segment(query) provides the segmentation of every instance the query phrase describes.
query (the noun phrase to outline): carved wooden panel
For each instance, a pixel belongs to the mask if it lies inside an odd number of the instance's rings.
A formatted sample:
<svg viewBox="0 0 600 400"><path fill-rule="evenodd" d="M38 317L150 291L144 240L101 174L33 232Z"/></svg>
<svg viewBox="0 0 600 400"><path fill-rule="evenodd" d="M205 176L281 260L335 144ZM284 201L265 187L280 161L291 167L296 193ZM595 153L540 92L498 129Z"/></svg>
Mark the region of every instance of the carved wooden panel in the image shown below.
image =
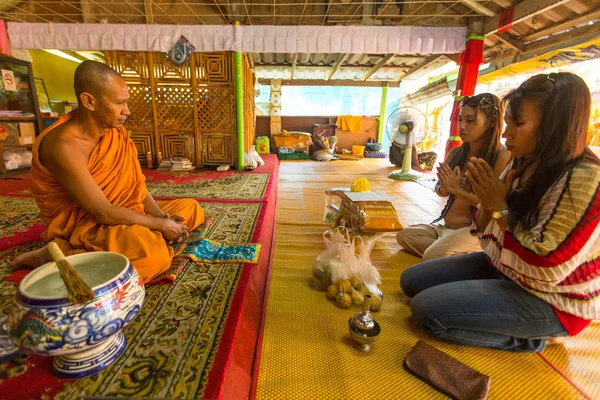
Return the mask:
<svg viewBox="0 0 600 400"><path fill-rule="evenodd" d="M163 131L194 130L194 106L193 91L190 86L160 86L156 88L155 98L157 123L159 130Z"/></svg>
<svg viewBox="0 0 600 400"><path fill-rule="evenodd" d="M233 159L234 148L233 135L222 134L218 133L204 133L202 136L203 160L203 164L232 164L234 160Z"/></svg>
<svg viewBox="0 0 600 400"><path fill-rule="evenodd" d="M131 137L138 149L140 164L146 166L146 153L150 150L155 160L157 152L161 151L164 158L181 156L190 158L196 165L211 164L235 164L234 158L237 153L234 52L195 53L183 66L176 66L164 53L142 52L106 51L106 62L124 77L130 88L130 97L128 104L131 112L125 126L133 132ZM248 150L254 138L254 116L253 75L246 55L244 61L244 91L245 141L239 145Z"/></svg>
<svg viewBox="0 0 600 400"><path fill-rule="evenodd" d="M233 134L235 132L236 120L235 118L236 114L234 91L232 86L201 86L196 89L196 100L198 124L198 132L220 132Z"/></svg>
<svg viewBox="0 0 600 400"><path fill-rule="evenodd" d="M118 72L128 84L149 84L148 62L146 52L133 52L111 51L105 51L106 63Z"/></svg>
<svg viewBox="0 0 600 400"><path fill-rule="evenodd" d="M180 157L184 157L188 158L193 162L195 161L193 155L194 143L192 133L164 133L161 135L162 147L162 154L163 158Z"/></svg>
<svg viewBox="0 0 600 400"><path fill-rule="evenodd" d="M168 85L179 85L184 84L191 85L191 70L190 65L192 65L193 59L189 60L181 66L179 66L174 63L167 57L166 53L153 53L153 72L155 81L159 85L167 84Z"/></svg>
<svg viewBox="0 0 600 400"><path fill-rule="evenodd" d="M155 153L153 147L152 132L137 132L133 131L130 133L130 137L135 146L137 150L137 157L142 167L147 167L147 162L146 155L149 151L152 155L155 159Z"/></svg>
<svg viewBox="0 0 600 400"><path fill-rule="evenodd" d="M134 85L130 84L129 89L130 97L127 104L130 112L130 114L125 124L126 128L130 130L137 130L152 131L153 127L152 93L151 87L147 85Z"/></svg>
<svg viewBox="0 0 600 400"><path fill-rule="evenodd" d="M196 67L196 78L198 83L208 83L212 84L219 83L229 83L234 82L232 67L234 52L222 52L220 53L196 53L195 63Z"/></svg>

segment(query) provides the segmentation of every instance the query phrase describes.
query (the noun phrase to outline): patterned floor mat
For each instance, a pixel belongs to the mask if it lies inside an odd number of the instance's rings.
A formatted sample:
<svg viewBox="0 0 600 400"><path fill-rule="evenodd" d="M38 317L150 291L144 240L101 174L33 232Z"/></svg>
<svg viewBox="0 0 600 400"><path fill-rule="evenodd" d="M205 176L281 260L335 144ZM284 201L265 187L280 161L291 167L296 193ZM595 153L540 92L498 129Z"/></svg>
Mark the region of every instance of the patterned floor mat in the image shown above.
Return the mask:
<svg viewBox="0 0 600 400"><path fill-rule="evenodd" d="M128 342L125 352L115 363L101 373L91 377L73 382L56 379L50 375L48 359L35 356L26 356L11 363L0 364L0 393L9 394L7 398L38 398L56 393L55 399L75 399L81 396L125 396L167 398L201 398L226 320L243 264L209 264L191 261L187 258L176 258L175 262L185 263L181 273L174 284L148 286L146 301L139 315L125 330ZM262 208L262 204L215 203L200 203L212 222L202 233L207 239L223 242L247 242L251 240ZM16 214L24 216L19 222L12 216L0 219L0 231L19 236L28 232L9 231L11 226L29 224L31 229L36 226L35 214L37 210L32 198L21 198L14 202L0 196L0 202L5 205L10 202ZM0 278L10 274L6 263L16 255L39 247L42 243L33 241L24 245L0 251ZM16 289L13 284L2 280L0 284L0 314L5 315L9 308Z"/></svg>

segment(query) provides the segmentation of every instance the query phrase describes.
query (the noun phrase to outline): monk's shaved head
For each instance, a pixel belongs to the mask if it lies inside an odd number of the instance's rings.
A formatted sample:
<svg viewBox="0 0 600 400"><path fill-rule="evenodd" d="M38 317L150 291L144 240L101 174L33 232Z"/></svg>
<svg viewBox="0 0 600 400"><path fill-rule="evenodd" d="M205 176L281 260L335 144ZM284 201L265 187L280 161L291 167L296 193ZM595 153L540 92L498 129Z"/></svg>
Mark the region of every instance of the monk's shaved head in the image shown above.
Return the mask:
<svg viewBox="0 0 600 400"><path fill-rule="evenodd" d="M80 98L81 93L88 92L98 99L102 96L109 80L117 78L118 79L122 79L116 71L110 67L102 63L89 60L81 63L75 71L74 80L74 88L78 101L81 101Z"/></svg>

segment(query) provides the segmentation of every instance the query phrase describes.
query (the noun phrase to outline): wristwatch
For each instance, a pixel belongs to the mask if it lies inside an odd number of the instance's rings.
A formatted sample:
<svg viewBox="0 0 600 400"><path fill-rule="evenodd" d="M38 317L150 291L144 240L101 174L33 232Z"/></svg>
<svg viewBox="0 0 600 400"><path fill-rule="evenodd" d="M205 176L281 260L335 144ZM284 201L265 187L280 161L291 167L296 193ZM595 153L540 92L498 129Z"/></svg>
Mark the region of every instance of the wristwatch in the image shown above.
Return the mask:
<svg viewBox="0 0 600 400"><path fill-rule="evenodd" d="M501 211L495 211L491 213L491 215L492 219L497 220L509 214L509 210L507 209L505 209Z"/></svg>

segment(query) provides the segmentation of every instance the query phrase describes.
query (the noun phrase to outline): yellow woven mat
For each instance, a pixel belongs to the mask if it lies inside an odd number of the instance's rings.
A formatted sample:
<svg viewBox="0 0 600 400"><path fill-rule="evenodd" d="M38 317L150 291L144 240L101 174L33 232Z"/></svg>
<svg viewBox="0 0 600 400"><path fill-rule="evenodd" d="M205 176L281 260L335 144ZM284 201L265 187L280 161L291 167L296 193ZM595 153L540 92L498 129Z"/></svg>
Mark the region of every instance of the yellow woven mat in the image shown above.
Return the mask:
<svg viewBox="0 0 600 400"><path fill-rule="evenodd" d="M358 309L339 309L310 285L312 264L316 255L324 248L322 234L326 228L321 221L324 201L321 187L330 181L322 178L321 172L333 172L326 163L303 163L309 169L297 169L296 163L281 163L276 240L256 395L257 399L350 399L354 398L385 399L447 398L403 369L403 359L418 339L422 339L471 367L491 377L490 399L578 399L584 397L537 354L521 354L453 345L435 339L418 330L412 321L409 307L404 302L399 286L400 271L420 260L399 250L393 234L384 235L377 243L371 255L372 261L380 270L383 282L381 286L385 297L381 310L374 314L383 331L367 355L354 350L346 322ZM414 223L439 213L439 205L421 185L395 181L381 185L384 190L398 198L396 205L403 223ZM335 166L342 174L352 177L364 176L373 182L379 182L369 174L385 174L388 167L379 160L364 160L370 162L363 168L355 162L336 161ZM573 366L572 359L564 357L563 362L578 371L583 367L594 370L594 361ZM578 341L578 345L589 349L592 344ZM586 349L578 360L590 354ZM589 386L597 386L590 377ZM548 357L554 357L555 353L547 351Z"/></svg>

